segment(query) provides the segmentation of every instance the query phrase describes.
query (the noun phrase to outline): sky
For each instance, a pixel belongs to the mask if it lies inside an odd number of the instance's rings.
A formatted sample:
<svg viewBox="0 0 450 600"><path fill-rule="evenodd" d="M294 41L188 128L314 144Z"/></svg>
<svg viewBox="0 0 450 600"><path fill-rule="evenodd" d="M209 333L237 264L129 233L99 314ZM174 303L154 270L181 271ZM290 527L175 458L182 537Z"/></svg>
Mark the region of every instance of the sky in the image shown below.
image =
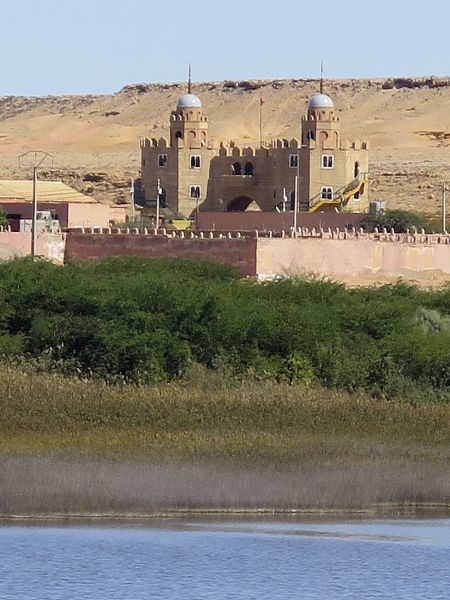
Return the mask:
<svg viewBox="0 0 450 600"><path fill-rule="evenodd" d="M186 80L189 60L192 64L194 81L218 81L226 79L270 79L319 77L321 60L327 77L336 78L441 75L450 75L450 2L443 0L416 2L401 0L377 0L356 2L352 0L242 0L238 1L194 0L0 0L0 17L2 25L0 35L0 95L46 95L114 93L128 83L181 81Z"/></svg>

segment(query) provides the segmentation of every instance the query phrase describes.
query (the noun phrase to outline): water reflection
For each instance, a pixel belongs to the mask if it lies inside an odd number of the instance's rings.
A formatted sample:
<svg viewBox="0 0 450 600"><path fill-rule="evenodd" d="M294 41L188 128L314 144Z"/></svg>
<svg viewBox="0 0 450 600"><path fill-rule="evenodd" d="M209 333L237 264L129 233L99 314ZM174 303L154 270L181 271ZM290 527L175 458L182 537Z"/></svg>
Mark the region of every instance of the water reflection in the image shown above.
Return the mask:
<svg viewBox="0 0 450 600"><path fill-rule="evenodd" d="M274 522L261 520L218 520L191 519L153 522L144 527L140 524L110 527L87 526L65 527L28 527L6 526L0 528L0 599L5 600L58 600L189 599L272 599L345 599L448 600L450 587L450 520L408 520L298 521L286 519Z"/></svg>

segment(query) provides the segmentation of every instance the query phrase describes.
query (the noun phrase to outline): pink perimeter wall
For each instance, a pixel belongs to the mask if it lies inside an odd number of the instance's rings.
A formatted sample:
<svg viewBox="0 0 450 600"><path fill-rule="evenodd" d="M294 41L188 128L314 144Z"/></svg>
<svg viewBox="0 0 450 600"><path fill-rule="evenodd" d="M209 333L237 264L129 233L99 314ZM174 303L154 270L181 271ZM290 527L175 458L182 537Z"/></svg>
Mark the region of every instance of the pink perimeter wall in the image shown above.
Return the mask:
<svg viewBox="0 0 450 600"><path fill-rule="evenodd" d="M450 280L450 238L445 243L429 243L398 241L380 241L369 238L357 239L324 239L318 238L258 238L257 261L258 276L263 279L281 275L313 275L341 281L354 285L370 284L388 282L401 278L426 286L431 285L441 285Z"/></svg>
<svg viewBox="0 0 450 600"><path fill-rule="evenodd" d="M0 232L0 260L7 260L24 257L30 255L31 251L31 234L18 232ZM65 234L48 234L46 233L37 235L37 254L56 263L62 264L64 260Z"/></svg>

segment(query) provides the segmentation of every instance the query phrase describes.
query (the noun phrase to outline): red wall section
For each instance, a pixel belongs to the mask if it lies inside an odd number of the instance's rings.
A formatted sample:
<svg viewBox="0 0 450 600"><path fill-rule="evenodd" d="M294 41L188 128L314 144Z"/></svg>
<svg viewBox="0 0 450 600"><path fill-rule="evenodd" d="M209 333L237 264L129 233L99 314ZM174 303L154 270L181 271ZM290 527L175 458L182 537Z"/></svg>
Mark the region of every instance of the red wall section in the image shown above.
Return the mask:
<svg viewBox="0 0 450 600"><path fill-rule="evenodd" d="M161 257L189 258L204 259L236 267L243 276L256 276L256 256L257 240L253 238L248 239L240 238L228 239L174 238L163 235L141 234L93 234L68 232L66 240L65 260L93 260L111 256L135 256L152 258Z"/></svg>
<svg viewBox="0 0 450 600"><path fill-rule="evenodd" d="M211 230L224 232L233 231L255 231L253 230L280 232L284 230L288 233L293 225L293 213L261 212L199 212L197 219L197 229L205 231ZM299 212L297 220L298 227L321 228L327 229L327 227L344 229L350 226L358 227L362 215L357 213L338 213L332 212L320 213L305 213Z"/></svg>

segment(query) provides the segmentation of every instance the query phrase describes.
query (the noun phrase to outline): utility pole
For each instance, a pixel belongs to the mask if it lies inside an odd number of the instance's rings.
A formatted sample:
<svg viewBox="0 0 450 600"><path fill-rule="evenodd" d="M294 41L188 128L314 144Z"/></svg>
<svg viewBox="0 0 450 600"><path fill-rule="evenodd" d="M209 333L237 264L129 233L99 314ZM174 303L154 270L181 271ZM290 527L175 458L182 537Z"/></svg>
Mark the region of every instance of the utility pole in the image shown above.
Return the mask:
<svg viewBox="0 0 450 600"><path fill-rule="evenodd" d="M259 126L260 148L262 148L263 144L263 112L264 100L261 92L260 96L259 107Z"/></svg>
<svg viewBox="0 0 450 600"><path fill-rule="evenodd" d="M135 222L135 202L134 197L135 193L134 180L132 177L131 182L130 189L130 193L131 199L130 197L131 205L130 216L132 224L136 223Z"/></svg>
<svg viewBox="0 0 450 600"><path fill-rule="evenodd" d="M441 204L442 212L442 233L446 233L447 229L446 218L446 184L447 183L443 182L442 187L442 206Z"/></svg>
<svg viewBox="0 0 450 600"><path fill-rule="evenodd" d="M160 228L159 227L160 211L160 199L161 189L160 184L160 180L158 177L157 184L156 207L156 229Z"/></svg>
<svg viewBox="0 0 450 600"><path fill-rule="evenodd" d="M48 158L50 158L53 165L53 156L47 152L38 150L34 151L30 150L19 156L19 167L25 162L26 157L31 158L33 174L32 187L32 213L31 236L31 256L34 261L36 255L37 231L37 168Z"/></svg>
<svg viewBox="0 0 450 600"><path fill-rule="evenodd" d="M298 202L298 175L296 175L295 178L294 199L294 206L293 225L295 233L297 232L297 222Z"/></svg>

